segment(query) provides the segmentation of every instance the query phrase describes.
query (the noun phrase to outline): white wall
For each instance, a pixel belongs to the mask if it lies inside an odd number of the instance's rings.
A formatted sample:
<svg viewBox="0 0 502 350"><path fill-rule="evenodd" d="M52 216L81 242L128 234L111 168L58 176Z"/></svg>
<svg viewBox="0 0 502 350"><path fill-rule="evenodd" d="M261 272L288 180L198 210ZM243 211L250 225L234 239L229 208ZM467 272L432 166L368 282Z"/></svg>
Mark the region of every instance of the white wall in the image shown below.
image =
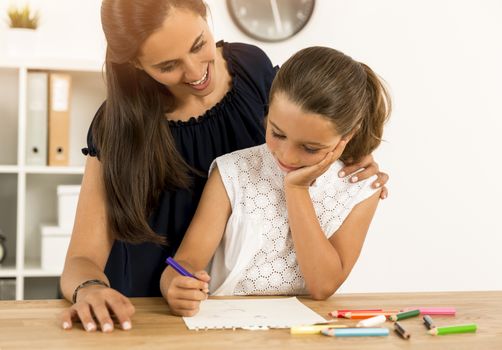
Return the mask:
<svg viewBox="0 0 502 350"><path fill-rule="evenodd" d="M318 0L312 22L293 39L279 44L258 43L240 33L230 19L224 0L209 0L215 37L231 41L243 41L257 44L269 54L273 62L279 64L301 47L313 45L332 46L368 64L389 83L394 101L394 111L385 133L386 141L375 154L382 168L390 174L389 198L382 202L373 223L360 259L342 290L346 292L389 291L488 290L502 289L502 225L500 221L502 191L501 178L502 123L501 90L502 72L502 20L502 2L497 0L419 1L379 0ZM99 0L32 0L42 8L44 39L57 55L75 56L75 52L100 58L104 50L99 22ZM65 42L71 50L57 45L58 40ZM7 5L1 0L0 10Z"/></svg>

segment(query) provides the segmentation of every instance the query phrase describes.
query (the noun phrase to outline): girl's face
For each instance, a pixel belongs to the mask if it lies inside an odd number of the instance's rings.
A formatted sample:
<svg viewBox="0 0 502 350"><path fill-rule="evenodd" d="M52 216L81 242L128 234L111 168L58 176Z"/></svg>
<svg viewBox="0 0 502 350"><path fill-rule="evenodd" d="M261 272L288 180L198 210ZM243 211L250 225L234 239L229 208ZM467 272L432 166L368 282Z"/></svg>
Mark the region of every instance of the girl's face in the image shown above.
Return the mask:
<svg viewBox="0 0 502 350"><path fill-rule="evenodd" d="M341 136L337 134L333 123L321 115L303 111L301 108L292 102L283 93L276 93L270 106L267 120L266 135L266 141L267 145L277 162L279 166L285 173L316 164L323 160L328 153L333 150L341 139Z"/></svg>
<svg viewBox="0 0 502 350"><path fill-rule="evenodd" d="M208 25L204 18L188 10L172 8L161 27L146 39L141 48L140 55L137 59L137 65L158 82L166 86L173 95L178 98L184 98L192 95L203 97L214 91L216 78L215 69L216 46Z"/></svg>

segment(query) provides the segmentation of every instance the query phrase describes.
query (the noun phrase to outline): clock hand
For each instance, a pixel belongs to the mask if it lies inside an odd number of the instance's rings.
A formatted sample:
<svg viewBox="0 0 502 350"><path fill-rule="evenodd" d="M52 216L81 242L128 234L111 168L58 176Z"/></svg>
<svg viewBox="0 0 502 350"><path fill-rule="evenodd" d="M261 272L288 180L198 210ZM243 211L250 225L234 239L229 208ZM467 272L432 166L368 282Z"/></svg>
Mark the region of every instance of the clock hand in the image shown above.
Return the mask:
<svg viewBox="0 0 502 350"><path fill-rule="evenodd" d="M278 33L282 33L283 31L283 27L279 12L278 6L277 4L277 0L270 0L271 5L272 9L272 13L274 18L275 26L276 24L276 29Z"/></svg>

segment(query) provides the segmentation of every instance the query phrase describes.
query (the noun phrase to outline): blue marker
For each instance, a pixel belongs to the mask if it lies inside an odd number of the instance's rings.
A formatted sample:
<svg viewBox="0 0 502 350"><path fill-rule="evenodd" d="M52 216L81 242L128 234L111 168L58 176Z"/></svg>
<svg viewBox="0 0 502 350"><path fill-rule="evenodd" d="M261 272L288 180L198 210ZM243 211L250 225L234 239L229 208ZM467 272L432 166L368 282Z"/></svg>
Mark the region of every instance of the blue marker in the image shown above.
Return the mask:
<svg viewBox="0 0 502 350"><path fill-rule="evenodd" d="M196 278L196 277L186 270L171 257L168 257L165 262L169 265L180 274L180 275L189 277L197 279Z"/></svg>

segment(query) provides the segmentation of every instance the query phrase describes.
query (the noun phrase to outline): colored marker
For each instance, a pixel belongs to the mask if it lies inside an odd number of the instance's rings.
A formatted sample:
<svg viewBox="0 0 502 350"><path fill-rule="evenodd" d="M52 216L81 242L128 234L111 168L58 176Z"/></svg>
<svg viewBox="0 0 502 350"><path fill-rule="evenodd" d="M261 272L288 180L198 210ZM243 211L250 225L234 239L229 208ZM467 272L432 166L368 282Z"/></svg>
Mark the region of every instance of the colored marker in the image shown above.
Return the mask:
<svg viewBox="0 0 502 350"><path fill-rule="evenodd" d="M467 324L463 325L459 325L440 327L436 327L428 331L429 334L434 335L443 335L450 334L465 333L469 333L476 332L477 328L477 324Z"/></svg>
<svg viewBox="0 0 502 350"><path fill-rule="evenodd" d="M335 310L328 313L328 315L335 318L339 318L344 317L344 314L348 312L360 313L363 312L363 313L370 312L378 312L383 310L381 309L343 309L339 310Z"/></svg>
<svg viewBox="0 0 502 350"><path fill-rule="evenodd" d="M356 327L374 327L383 323L385 323L386 319L386 316L384 315L380 315L365 319L357 323Z"/></svg>
<svg viewBox="0 0 502 350"><path fill-rule="evenodd" d="M395 332L399 334L403 339L409 339L411 336L411 334L405 330L399 322L395 322L394 324L394 328Z"/></svg>
<svg viewBox="0 0 502 350"><path fill-rule="evenodd" d="M176 271L180 274L180 275L189 277L196 278L196 277L186 270L171 257L168 257L165 262L169 265Z"/></svg>
<svg viewBox="0 0 502 350"><path fill-rule="evenodd" d="M406 311L395 314L394 314L389 317L391 321L397 321L413 317L417 316L420 314L420 310L419 309L415 309L415 310Z"/></svg>
<svg viewBox="0 0 502 350"><path fill-rule="evenodd" d="M424 315L455 315L457 310L453 307L420 307L419 309L421 314Z"/></svg>
<svg viewBox="0 0 502 350"><path fill-rule="evenodd" d="M389 335L389 328L343 328L337 329L329 328L321 331L322 335L337 337L350 337L373 336L385 336Z"/></svg>
<svg viewBox="0 0 502 350"><path fill-rule="evenodd" d="M424 315L426 316L423 316L424 323L427 329L431 329L437 327L434 324L433 319L428 315Z"/></svg>
<svg viewBox="0 0 502 350"><path fill-rule="evenodd" d="M315 325L295 326L290 328L290 333L293 334L317 334L321 333L322 330L333 328L347 328L347 325L346 325L324 324L326 325Z"/></svg>
<svg viewBox="0 0 502 350"><path fill-rule="evenodd" d="M389 317L397 312L394 310L390 310L390 311L370 312L365 312L367 313L361 312L354 313L352 312L348 312L343 315L344 318L351 319L367 319L375 316L382 315Z"/></svg>
<svg viewBox="0 0 502 350"><path fill-rule="evenodd" d="M453 307L417 307L413 308L408 308L403 311L415 310L413 309L418 309L420 310L420 314L425 315L455 315L457 310Z"/></svg>

